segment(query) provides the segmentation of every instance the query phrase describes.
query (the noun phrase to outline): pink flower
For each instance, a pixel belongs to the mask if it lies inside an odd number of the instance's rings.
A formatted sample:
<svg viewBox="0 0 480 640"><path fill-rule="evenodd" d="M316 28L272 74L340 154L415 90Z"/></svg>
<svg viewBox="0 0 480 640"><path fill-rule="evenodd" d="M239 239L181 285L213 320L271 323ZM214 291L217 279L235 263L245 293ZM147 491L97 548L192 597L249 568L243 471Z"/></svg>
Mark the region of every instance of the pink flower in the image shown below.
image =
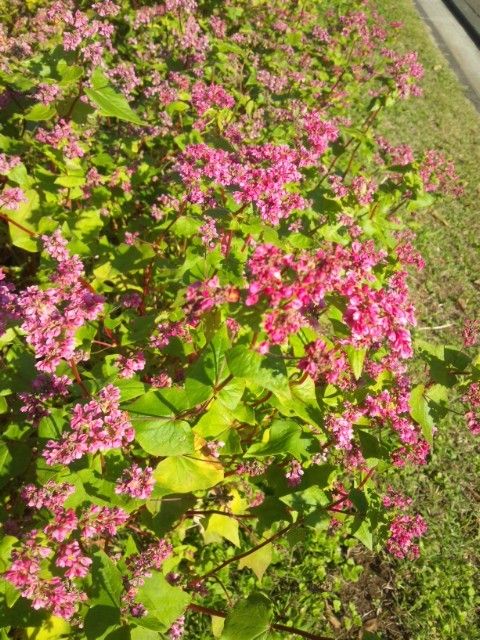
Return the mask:
<svg viewBox="0 0 480 640"><path fill-rule="evenodd" d="M144 355L142 352L138 352L138 353L131 357L119 356L118 361L118 366L120 370L119 375L123 378L132 378L137 371L141 371L145 368L146 360Z"/></svg>
<svg viewBox="0 0 480 640"><path fill-rule="evenodd" d="M45 527L45 534L57 542L61 542L68 538L77 528L78 520L76 515L73 509L67 509L59 508L54 510L54 521Z"/></svg>
<svg viewBox="0 0 480 640"><path fill-rule="evenodd" d="M36 99L43 103L43 104L47 105L55 101L59 96L61 92L60 87L54 84L40 83L37 88L36 94L35 95Z"/></svg>
<svg viewBox="0 0 480 640"><path fill-rule="evenodd" d="M480 331L480 323L478 320L466 319L463 330L463 342L465 347L471 347L477 344Z"/></svg>
<svg viewBox="0 0 480 640"><path fill-rule="evenodd" d="M319 339L314 342L310 343L305 346L305 356L298 363L298 367L309 374L314 380L323 383L344 385L351 377L350 366L344 353L335 347L328 350L326 343Z"/></svg>
<svg viewBox="0 0 480 640"><path fill-rule="evenodd" d="M20 164L21 160L19 156L8 156L4 153L0 153L0 174L5 175L9 173L14 167Z"/></svg>
<svg viewBox="0 0 480 640"><path fill-rule="evenodd" d="M81 536L86 539L108 537L116 535L118 528L122 527L129 519L129 515L123 509L116 507L103 507L96 505L91 505L82 515L79 521L79 525L81 529Z"/></svg>
<svg viewBox="0 0 480 640"><path fill-rule="evenodd" d="M115 493L120 494L126 494L132 497L140 499L148 499L152 492L155 482L153 475L153 469L150 467L142 468L135 463L132 466L124 471L115 489Z"/></svg>
<svg viewBox="0 0 480 640"><path fill-rule="evenodd" d="M360 205L365 206L369 204L373 201L373 197L377 189L377 185L373 180L369 180L361 176L355 176L352 181L351 186L353 193L357 200Z"/></svg>
<svg viewBox="0 0 480 640"><path fill-rule="evenodd" d="M390 537L386 545L388 551L398 558L405 558L407 557L414 558L418 557L420 552L418 545L414 543L415 539L420 537L425 534L427 530L427 526L423 518L419 515L414 516L404 515L400 515L395 517L390 526Z"/></svg>
<svg viewBox="0 0 480 640"><path fill-rule="evenodd" d="M298 486L301 482L302 477L304 472L300 463L296 460L292 460L289 465L288 469L285 475L289 486L294 487Z"/></svg>
<svg viewBox="0 0 480 640"><path fill-rule="evenodd" d="M168 635L171 640L178 640L183 637L184 631L185 619L183 615L177 619L169 630Z"/></svg>
<svg viewBox="0 0 480 640"><path fill-rule="evenodd" d="M103 451L127 446L134 438L134 431L127 414L119 408L120 393L119 389L112 385L108 385L98 393L98 399L94 399L84 405L78 404L74 405L70 426L71 431L63 435L60 441L48 440L43 456L48 464L69 464L74 460L79 459L88 452L92 454Z"/></svg>
<svg viewBox="0 0 480 640"><path fill-rule="evenodd" d="M18 187L8 187L3 190L0 194L0 206L11 211L14 211L18 209L20 204L24 203L28 201L22 189Z"/></svg>
<svg viewBox="0 0 480 640"><path fill-rule="evenodd" d="M199 116L202 116L208 109L213 107L224 108L233 108L235 102L232 96L225 91L222 86L212 83L208 85L202 82L196 82L192 88L192 103Z"/></svg>
<svg viewBox="0 0 480 640"><path fill-rule="evenodd" d="M84 556L77 541L61 546L56 558L55 563L58 567L67 568L65 572L65 576L72 579L75 578L83 578L88 574L90 565L92 564L92 560L88 556Z"/></svg>
<svg viewBox="0 0 480 640"><path fill-rule="evenodd" d="M19 308L23 319L22 329L25 330L27 343L34 349L37 362L36 367L41 371L53 373L62 360L73 360L76 356L74 339L77 330L88 321L96 319L103 308L103 297L96 294L86 287L83 280L84 273L83 266L78 256L70 256L65 239L58 230L50 237L46 236L42 238L46 250L57 263L57 272L51 277L51 282L56 286L44 289L34 286L26 287L18 297Z"/></svg>
<svg viewBox="0 0 480 640"><path fill-rule="evenodd" d="M304 129L307 134L308 141L317 156L319 157L324 154L330 144L334 142L338 138L339 134L338 128L331 122L324 119L320 112L311 112L304 117L302 124Z"/></svg>
<svg viewBox="0 0 480 640"><path fill-rule="evenodd" d="M60 150L64 151L66 157L70 159L82 157L86 154L80 145L78 138L72 127L71 123L64 120L60 120L51 131L41 128L38 129L35 137L38 141Z"/></svg>
<svg viewBox="0 0 480 640"><path fill-rule="evenodd" d="M468 427L472 435L476 436L480 435L480 383L474 381L470 386L467 392L463 397L463 401L469 406L469 409L465 415Z"/></svg>
<svg viewBox="0 0 480 640"><path fill-rule="evenodd" d="M158 388L164 388L171 387L173 383L172 379L166 372L163 372L151 377L149 382L153 387Z"/></svg>
<svg viewBox="0 0 480 640"><path fill-rule="evenodd" d="M75 490L75 486L65 483L57 483L50 479L44 486L39 488L32 484L29 484L22 488L21 494L22 498L28 506L33 507L37 509L46 508L54 512L61 508L66 500Z"/></svg>

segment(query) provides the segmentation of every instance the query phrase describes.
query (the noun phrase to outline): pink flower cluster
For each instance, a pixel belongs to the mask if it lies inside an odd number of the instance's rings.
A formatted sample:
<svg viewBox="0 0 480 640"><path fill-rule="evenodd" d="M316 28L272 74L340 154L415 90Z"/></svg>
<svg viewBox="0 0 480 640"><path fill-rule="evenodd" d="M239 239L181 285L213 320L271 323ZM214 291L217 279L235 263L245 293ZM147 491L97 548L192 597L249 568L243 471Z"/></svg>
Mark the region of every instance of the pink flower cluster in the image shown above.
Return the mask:
<svg viewBox="0 0 480 640"><path fill-rule="evenodd" d="M137 371L141 371L145 368L146 362L145 356L142 351L130 357L120 356L118 360L118 366L120 370L120 377L129 379L133 377Z"/></svg>
<svg viewBox="0 0 480 640"><path fill-rule="evenodd" d="M126 586L126 590L122 597L122 611L135 617L141 617L146 615L147 611L145 607L135 601L138 593L138 588L143 585L146 578L152 575L152 569L159 570L162 566L166 559L170 557L173 551L172 545L164 539L160 539L146 547L141 553L133 554L127 558L127 564L130 574Z"/></svg>
<svg viewBox="0 0 480 640"><path fill-rule="evenodd" d="M48 105L58 99L61 94L61 90L59 86L54 84L44 83L40 83L37 87L35 98L43 104Z"/></svg>
<svg viewBox="0 0 480 640"><path fill-rule="evenodd" d="M357 176L352 179L351 187L353 194L359 204L363 206L368 206L373 200L377 187L376 183L372 180L366 178L362 176Z"/></svg>
<svg viewBox="0 0 480 640"><path fill-rule="evenodd" d="M448 161L443 153L435 150L430 150L426 152L419 169L419 173L422 180L426 192L432 192L441 191L442 193L451 195L455 197L459 197L463 195L464 189L452 161Z"/></svg>
<svg viewBox="0 0 480 640"><path fill-rule="evenodd" d="M199 116L202 116L209 109L213 107L230 109L234 107L235 101L232 96L228 94L222 86L214 83L209 85L199 81L194 84L192 88L192 103Z"/></svg>
<svg viewBox="0 0 480 640"><path fill-rule="evenodd" d="M289 464L288 469L285 475L286 479L289 486L294 487L298 486L301 482L304 471L300 463L296 460L292 460Z"/></svg>
<svg viewBox="0 0 480 640"><path fill-rule="evenodd" d="M180 322L170 321L166 321L158 324L155 334L152 337L150 341L153 346L159 349L165 348L170 342L171 338L176 337L185 340L189 339L188 329Z"/></svg>
<svg viewBox="0 0 480 640"><path fill-rule="evenodd" d="M155 483L153 476L153 469L150 467L141 468L138 464L133 463L131 467L127 468L123 473L120 479L117 483L115 490L116 494L125 494L137 499L146 499L150 497Z"/></svg>
<svg viewBox="0 0 480 640"><path fill-rule="evenodd" d="M98 399L93 399L84 405L78 404L74 406L70 423L70 431L58 441L51 440L47 442L43 456L48 464L69 464L75 460L82 458L86 453L94 454L98 452L127 446L134 438L134 431L127 414L119 408L120 390L112 385L108 385L98 393Z"/></svg>
<svg viewBox="0 0 480 640"><path fill-rule="evenodd" d="M341 416L333 415L327 416L325 423L328 429L334 437L335 443L337 448L347 451L353 450L354 424L362 417L364 412L360 409L346 402L344 411Z"/></svg>
<svg viewBox="0 0 480 640"><path fill-rule="evenodd" d="M18 165L21 161L19 156L11 155L7 155L4 153L0 153L0 174L5 175L9 173L12 169Z"/></svg>
<svg viewBox="0 0 480 640"><path fill-rule="evenodd" d="M477 436L480 435L480 382L473 382L470 386L466 394L464 395L463 400L469 408L465 415L468 427L473 435Z"/></svg>
<svg viewBox="0 0 480 640"><path fill-rule="evenodd" d="M414 161L414 157L412 148L406 144L395 146L391 144L383 137L378 137L377 142L380 148L388 158L391 165L396 166L406 166L412 164Z"/></svg>
<svg viewBox="0 0 480 640"><path fill-rule="evenodd" d="M28 201L23 190L18 187L6 187L0 194L0 206L11 211L16 211L22 203L24 203Z"/></svg>
<svg viewBox="0 0 480 640"><path fill-rule="evenodd" d="M103 298L90 290L83 282L84 273L83 266L78 256L69 254L66 241L58 230L53 236L42 238L47 253L58 263L56 273L52 275L51 280L55 286L43 289L35 285L27 287L18 295L18 305L23 321L22 328L25 332L27 343L34 349L37 362L37 369L44 372L53 373L62 360L72 360L78 357L75 347L75 332L88 321L95 320L103 309Z"/></svg>
<svg viewBox="0 0 480 640"><path fill-rule="evenodd" d="M72 618L78 610L79 605L86 600L86 594L79 590L72 581L87 576L93 560L84 552L91 539L104 538L116 535L119 526L123 526L128 519L129 515L120 509L92 505L78 516L73 509L64 507L64 503L75 490L74 486L64 483L49 481L44 487L38 488L33 485L26 485L22 491L22 497L28 506L37 510L46 509L52 513L53 519L44 529L43 536L35 529L22 541L22 547L13 551L11 567L4 574L5 579L18 588L23 596L32 600L33 609L47 608L55 615L67 619ZM62 577L45 577L44 562L53 557L54 566L65 570ZM48 547L44 545L45 535L50 539ZM72 538L72 534L78 534L79 540Z"/></svg>
<svg viewBox="0 0 480 640"><path fill-rule="evenodd" d="M400 515L395 517L390 526L390 537L386 544L387 550L393 555L401 559L409 557L414 558L418 557L420 552L419 547L414 541L424 535L428 528L424 519L419 515L412 516L410 515Z"/></svg>
<svg viewBox="0 0 480 640"><path fill-rule="evenodd" d="M4 333L7 327L8 323L17 319L18 319L19 315L17 304L17 295L16 297L14 286L5 280L5 274L2 268L0 266L0 336Z"/></svg>
<svg viewBox="0 0 480 640"><path fill-rule="evenodd" d="M184 634L185 616L182 615L176 620L170 629L168 633L170 640L178 640L183 637Z"/></svg>
<svg viewBox="0 0 480 640"><path fill-rule="evenodd" d="M103 56L106 50L112 50L111 39L114 33L114 26L106 20L99 20L78 9L72 10L65 2L54 2L46 12L46 19L57 28L63 27L63 48L67 51L73 51L80 50L83 60L91 62L92 66L101 65ZM114 16L120 8L114 3L108 0L95 3L92 7L100 17Z"/></svg>
<svg viewBox="0 0 480 640"><path fill-rule="evenodd" d="M387 72L392 78L399 95L403 100L413 96L417 97L422 95L422 88L416 83L424 76L424 69L422 65L418 60L418 53L414 51L404 54L400 54L392 50L385 49L383 52L384 57L389 61L387 66L388 70Z"/></svg>
<svg viewBox="0 0 480 640"><path fill-rule="evenodd" d="M476 345L478 341L479 337L480 329L480 322L476 319L467 319L465 322L462 333L463 341L464 346L468 348Z"/></svg>
<svg viewBox="0 0 480 640"><path fill-rule="evenodd" d="M205 313L228 300L228 295L227 290L221 287L218 276L214 276L208 280L203 282L197 282L188 286L186 294L186 303L184 306L184 311L189 325L193 326L197 325L201 316Z"/></svg>
<svg viewBox="0 0 480 640"><path fill-rule="evenodd" d="M289 190L287 186L302 180L302 175L299 170L301 159L297 151L291 149L286 145L275 145L271 144L243 146L237 154L220 149L215 149L204 144L188 145L175 165L184 182L189 188L189 201L196 203L204 203L213 197L215 185L221 188L232 188L235 201L242 206L253 204L257 207L262 219L269 224L278 225L281 219L286 218L295 210L303 210L308 204L300 195Z"/></svg>
<svg viewBox="0 0 480 640"><path fill-rule="evenodd" d="M316 156L320 156L324 154L330 145L332 143L336 141L339 135L338 129L331 121L325 120L319 112L311 112L303 118L302 126L307 135L308 141Z"/></svg>
<svg viewBox="0 0 480 640"><path fill-rule="evenodd" d="M298 368L304 371L317 382L323 384L336 384L343 388L347 387L351 381L351 373L349 364L346 355L336 346L329 348L323 340L319 339L310 343L305 346L305 355L298 363Z"/></svg>
<svg viewBox="0 0 480 640"><path fill-rule="evenodd" d="M35 393L25 392L18 393L23 404L19 410L23 413L32 421L34 425L37 425L42 417L50 415L50 412L47 406L48 401L57 398L64 398L68 395L70 386L72 382L68 376L60 376L43 374L36 377L33 381L32 386Z"/></svg>
<svg viewBox="0 0 480 640"><path fill-rule="evenodd" d="M67 619L72 618L77 611L80 603L86 600L86 594L76 589L70 581L59 577L46 578L41 577L42 561L52 554L51 546L45 548L37 538L38 533L35 529L25 541L21 550L13 550L12 555L12 562L8 571L4 573L4 577L19 590L22 596L32 600L32 607L36 610L44 608L51 610L54 615Z"/></svg>
<svg viewBox="0 0 480 640"><path fill-rule="evenodd" d="M251 274L246 301L247 306L257 305L263 298L273 310L264 314L264 328L268 335L268 343L281 344L293 333L303 326L315 325L315 320L324 305L326 295L335 293L345 297L346 301L344 320L351 330L351 338L345 341L357 347L377 347L386 341L398 357L405 358L412 356L411 338L408 326L415 323L413 304L409 303L405 272L396 272L382 289L376 289L369 284L375 281L372 271L373 267L382 263L384 259L384 253L375 250L373 243L354 241L350 247L332 244L314 254L302 253L297 256L283 253L279 248L272 245L258 245L248 263L248 269Z"/></svg>
<svg viewBox="0 0 480 640"><path fill-rule="evenodd" d="M86 153L79 142L78 136L74 131L70 122L65 120L61 120L55 124L52 130L47 130L43 128L39 128L35 136L36 140L64 152L66 157L70 159L83 157Z"/></svg>

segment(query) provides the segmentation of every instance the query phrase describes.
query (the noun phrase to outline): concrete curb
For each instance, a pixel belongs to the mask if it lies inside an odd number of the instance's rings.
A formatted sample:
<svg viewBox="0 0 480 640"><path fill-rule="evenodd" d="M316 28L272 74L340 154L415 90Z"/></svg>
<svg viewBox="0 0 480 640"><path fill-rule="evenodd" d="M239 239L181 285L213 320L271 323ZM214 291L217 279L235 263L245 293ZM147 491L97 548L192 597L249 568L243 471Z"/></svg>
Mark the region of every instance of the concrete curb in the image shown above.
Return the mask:
<svg viewBox="0 0 480 640"><path fill-rule="evenodd" d="M437 44L464 86L466 95L480 112L480 51L465 29L441 0L413 0L416 6L430 30L433 38Z"/></svg>
<svg viewBox="0 0 480 640"><path fill-rule="evenodd" d="M458 18L464 27L470 34L472 38L479 47L480 45L480 0L445 0L446 4L450 9Z"/></svg>

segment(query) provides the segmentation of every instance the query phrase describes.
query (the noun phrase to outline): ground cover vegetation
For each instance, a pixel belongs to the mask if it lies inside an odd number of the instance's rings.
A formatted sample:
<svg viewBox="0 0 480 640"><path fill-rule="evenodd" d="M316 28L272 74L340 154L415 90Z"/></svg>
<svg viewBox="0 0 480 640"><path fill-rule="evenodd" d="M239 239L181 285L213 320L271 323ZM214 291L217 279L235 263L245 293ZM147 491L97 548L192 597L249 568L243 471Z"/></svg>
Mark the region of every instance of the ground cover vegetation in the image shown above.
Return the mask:
<svg viewBox="0 0 480 640"><path fill-rule="evenodd" d="M425 466L448 412L466 414L462 430L472 439L480 432L476 323L467 324L462 349L414 338L416 321L407 271L422 270L425 261L412 244L419 213L447 196L460 197L464 188L448 155L431 148L416 154L410 146L378 134L377 121L399 102L420 100L423 69L416 53L395 48L401 22L385 18L368 2L204 2L169 0L157 5L106 1L13 3L4 12L0 149L2 245L1 317L2 381L2 638L224 638L333 637L344 585L359 578L363 568L355 559L360 544L370 551L382 549L401 562L416 562L429 520L397 484L404 468ZM341 623L345 630L363 628L365 639L377 637L353 605ZM303 574L308 593L291 582L291 574Z"/></svg>

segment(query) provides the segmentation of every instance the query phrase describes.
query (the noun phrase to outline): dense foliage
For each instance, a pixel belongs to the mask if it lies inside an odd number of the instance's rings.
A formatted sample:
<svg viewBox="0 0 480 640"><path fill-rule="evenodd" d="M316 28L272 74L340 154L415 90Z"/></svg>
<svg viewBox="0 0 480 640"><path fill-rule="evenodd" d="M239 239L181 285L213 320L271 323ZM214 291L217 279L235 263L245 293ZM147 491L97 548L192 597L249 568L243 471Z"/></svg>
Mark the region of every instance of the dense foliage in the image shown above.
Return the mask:
<svg viewBox="0 0 480 640"><path fill-rule="evenodd" d="M282 548L311 538L349 545L355 538L370 549L382 546L399 558L415 558L428 523L411 509L410 499L388 486L399 466L426 464L438 424L453 399L465 398L469 430L479 435L480 385L476 361L468 353L412 339L416 315L409 295L407 268L421 269L424 263L412 245L414 214L445 193L458 194L462 190L452 164L436 150L416 159L408 145L394 146L374 133L380 112L398 100L419 97L422 69L415 53L397 54L391 42L400 23L386 24L368 2L222 1L168 0L156 5L106 0L94 3L60 1L13 4L3 17L1 81L0 194L4 268L0 273L2 484L3 637L146 639L196 637L196 617L210 616L213 636L239 640L295 636L319 638L325 625L303 631L277 607L274 590L260 589L269 565L282 559ZM466 327L465 347L475 346L477 326ZM415 350L426 366L420 371L408 371Z"/></svg>

